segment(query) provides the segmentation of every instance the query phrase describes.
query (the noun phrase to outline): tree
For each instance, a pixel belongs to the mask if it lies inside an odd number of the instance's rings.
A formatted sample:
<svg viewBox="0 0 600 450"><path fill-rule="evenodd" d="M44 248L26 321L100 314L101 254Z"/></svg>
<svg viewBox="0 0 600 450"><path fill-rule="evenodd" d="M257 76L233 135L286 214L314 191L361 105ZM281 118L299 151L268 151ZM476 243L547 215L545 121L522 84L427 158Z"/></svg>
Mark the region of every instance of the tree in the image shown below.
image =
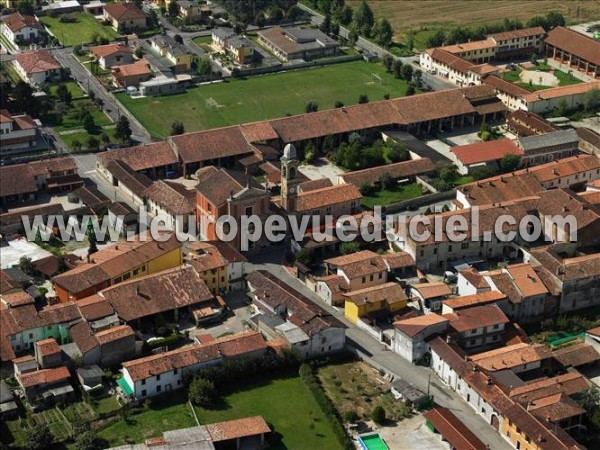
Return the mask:
<svg viewBox="0 0 600 450"><path fill-rule="evenodd" d="M383 172L380 176L378 180L380 185L381 190L392 190L395 186L395 182L393 178L387 172Z"/></svg>
<svg viewBox="0 0 600 450"><path fill-rule="evenodd" d="M59 99L67 105L70 105L72 100L72 94L64 84L60 84L57 88L56 93Z"/></svg>
<svg viewBox="0 0 600 450"><path fill-rule="evenodd" d="M23 15L27 15L32 16L34 15L34 7L32 2L28 0L22 0L18 2L17 8L18 12Z"/></svg>
<svg viewBox="0 0 600 450"><path fill-rule="evenodd" d="M95 450L99 448L97 444L97 436L92 430L88 430L76 435L75 440L74 446L75 450Z"/></svg>
<svg viewBox="0 0 600 450"><path fill-rule="evenodd" d="M37 116L39 106L36 100L33 96L33 91L30 85L21 80L15 86L13 93L14 100L14 104L19 105L19 109L24 111L33 116Z"/></svg>
<svg viewBox="0 0 600 450"><path fill-rule="evenodd" d="M563 15L557 11L551 11L547 13L546 18L546 26L550 29L560 26L562 27L566 26L566 21Z"/></svg>
<svg viewBox="0 0 600 450"><path fill-rule="evenodd" d="M390 99L390 95L391 94L387 93L385 95L384 93L383 99L388 100Z"/></svg>
<svg viewBox="0 0 600 450"><path fill-rule="evenodd" d="M110 142L110 138L108 134L104 132L103 132L100 137L101 141L106 145Z"/></svg>
<svg viewBox="0 0 600 450"><path fill-rule="evenodd" d="M331 16L328 14L326 14L322 22L319 26L319 30L328 35L331 31L331 27L332 23L331 20Z"/></svg>
<svg viewBox="0 0 600 450"><path fill-rule="evenodd" d="M183 44L183 39L181 35L177 34L173 36L173 38L175 42L180 43L178 44ZM171 2L174 3L176 2Z"/></svg>
<svg viewBox="0 0 600 450"><path fill-rule="evenodd" d="M401 60L398 59L393 62L392 68L392 72L394 76L396 79L400 79L402 76L402 69L403 65Z"/></svg>
<svg viewBox="0 0 600 450"><path fill-rule="evenodd" d="M358 104L365 104L369 102L368 96L365 94L360 94L358 100Z"/></svg>
<svg viewBox="0 0 600 450"><path fill-rule="evenodd" d="M385 411L382 406L379 405L374 408L371 415L371 418L376 424L381 425L385 422L386 418L386 414Z"/></svg>
<svg viewBox="0 0 600 450"><path fill-rule="evenodd" d="M173 18L177 17L179 14L179 7L176 1L171 1L169 4L167 9L168 15L169 16Z"/></svg>
<svg viewBox="0 0 600 450"><path fill-rule="evenodd" d="M208 76L212 75L212 64L209 57L205 57L198 59L197 65L197 69L198 75L203 76Z"/></svg>
<svg viewBox="0 0 600 450"><path fill-rule="evenodd" d="M19 259L19 261L18 268L23 272L29 275L34 276L37 274L37 271L33 265L32 262L31 258L24 256Z"/></svg>
<svg viewBox="0 0 600 450"><path fill-rule="evenodd" d="M27 450L41 450L51 448L54 440L54 437L47 425L37 425L30 429L26 433L26 441L25 446Z"/></svg>
<svg viewBox="0 0 600 450"><path fill-rule="evenodd" d="M88 149L98 149L99 145L99 141L95 136L91 135L87 137L87 145Z"/></svg>
<svg viewBox="0 0 600 450"><path fill-rule="evenodd" d="M157 27L159 24L159 20L158 15L155 9L153 7L149 12L146 19L147 23L148 26L152 28Z"/></svg>
<svg viewBox="0 0 600 450"><path fill-rule="evenodd" d="M132 134L129 121L127 117L123 115L119 117L116 125L115 136L122 141L129 141Z"/></svg>
<svg viewBox="0 0 600 450"><path fill-rule="evenodd" d="M563 99L561 99L554 113L554 115L560 117L565 115L568 111L568 106L566 101L563 97Z"/></svg>
<svg viewBox="0 0 600 450"><path fill-rule="evenodd" d="M593 385L580 393L577 397L577 401L581 407L585 409L590 412L600 405L600 389Z"/></svg>
<svg viewBox="0 0 600 450"><path fill-rule="evenodd" d="M140 46L136 47L134 54L138 59L141 59L143 57L144 53L144 49Z"/></svg>
<svg viewBox="0 0 600 450"><path fill-rule="evenodd" d="M357 242L351 241L353 242L343 242L340 246L340 252L342 255L346 255L354 253L360 251L360 246Z"/></svg>
<svg viewBox="0 0 600 450"><path fill-rule="evenodd" d="M387 19L384 18L379 21L377 29L377 34L376 39L379 44L385 47L391 46L392 42L392 38L394 33L390 23Z"/></svg>
<svg viewBox="0 0 600 450"><path fill-rule="evenodd" d="M263 12L261 12L256 15L254 22L258 28L262 28L265 26L266 20L265 16Z"/></svg>
<svg viewBox="0 0 600 450"><path fill-rule="evenodd" d="M438 47L443 45L446 39L446 37L445 33L441 30L439 30L426 40L425 46L429 48L434 47Z"/></svg>
<svg viewBox="0 0 600 450"><path fill-rule="evenodd" d="M500 161L500 168L503 173L507 173L512 172L517 169L522 159L517 155L508 153L502 157Z"/></svg>
<svg viewBox="0 0 600 450"><path fill-rule="evenodd" d="M371 33L371 30L374 24L374 16L372 11L366 1L362 0L360 4L355 8L353 15L353 23L355 26L358 33L363 35L369 37Z"/></svg>
<svg viewBox="0 0 600 450"><path fill-rule="evenodd" d="M89 133L92 133L96 128L95 120L94 119L90 112L86 110L83 115L81 119L81 124L85 130Z"/></svg>
<svg viewBox="0 0 600 450"><path fill-rule="evenodd" d="M82 143L77 139L73 139L73 140L71 144L73 148L76 152L81 150L82 146Z"/></svg>
<svg viewBox="0 0 600 450"><path fill-rule="evenodd" d="M357 412L353 410L349 410L344 413L344 420L349 423L354 423L358 420L358 416Z"/></svg>
<svg viewBox="0 0 600 450"><path fill-rule="evenodd" d="M421 69L416 69L413 74L412 78L414 83L417 88L422 88L423 85L422 80L422 76L423 74Z"/></svg>
<svg viewBox="0 0 600 450"><path fill-rule="evenodd" d="M586 92L584 98L584 102L583 100L584 108L588 111L592 111L600 105L600 89L594 88Z"/></svg>
<svg viewBox="0 0 600 450"><path fill-rule="evenodd" d="M359 34L357 30L355 29L354 24L352 24L349 31L348 38L350 45L355 45L359 37Z"/></svg>
<svg viewBox="0 0 600 450"><path fill-rule="evenodd" d="M314 258L313 254L309 249L303 248L296 254L295 259L297 260L296 261L304 265L305 266L309 267L313 264Z"/></svg>
<svg viewBox="0 0 600 450"><path fill-rule="evenodd" d="M382 63L388 73L391 73L394 61L394 58L389 54L385 54L382 59Z"/></svg>
<svg viewBox="0 0 600 450"><path fill-rule="evenodd" d="M407 63L402 65L401 72L401 78L409 82L412 80L413 70L413 68L411 64Z"/></svg>
<svg viewBox="0 0 600 450"><path fill-rule="evenodd" d="M415 94L416 92L415 86L413 83L409 83L407 87L406 96L411 96Z"/></svg>
<svg viewBox="0 0 600 450"><path fill-rule="evenodd" d="M314 112L318 111L318 103L314 101L310 101L306 104L305 111L307 113Z"/></svg>
<svg viewBox="0 0 600 450"><path fill-rule="evenodd" d="M386 147L384 149L384 157L388 163L394 163L404 161L409 159L409 154L404 145L394 141L391 145L386 143Z"/></svg>
<svg viewBox="0 0 600 450"><path fill-rule="evenodd" d="M482 166L475 168L471 173L472 177L476 180L481 180L486 179L492 177L496 174L493 168L489 166Z"/></svg>
<svg viewBox="0 0 600 450"><path fill-rule="evenodd" d="M414 33L412 32L410 32L407 38L406 44L405 44L408 50L412 52L414 47Z"/></svg>
<svg viewBox="0 0 600 450"><path fill-rule="evenodd" d="M318 0L317 3L317 7L320 11L326 15L330 14L332 9L332 0Z"/></svg>
<svg viewBox="0 0 600 450"><path fill-rule="evenodd" d="M184 124L180 121L176 121L171 124L171 130L170 134L171 136L176 135L180 135L184 133Z"/></svg>
<svg viewBox="0 0 600 450"><path fill-rule="evenodd" d="M188 389L188 395L189 399L193 404L204 408L208 408L214 405L218 394L214 383L206 378L197 377L192 380Z"/></svg>
<svg viewBox="0 0 600 450"><path fill-rule="evenodd" d="M345 104L341 101L337 100L336 102L335 100L334 107L337 108L342 108L344 105Z"/></svg>

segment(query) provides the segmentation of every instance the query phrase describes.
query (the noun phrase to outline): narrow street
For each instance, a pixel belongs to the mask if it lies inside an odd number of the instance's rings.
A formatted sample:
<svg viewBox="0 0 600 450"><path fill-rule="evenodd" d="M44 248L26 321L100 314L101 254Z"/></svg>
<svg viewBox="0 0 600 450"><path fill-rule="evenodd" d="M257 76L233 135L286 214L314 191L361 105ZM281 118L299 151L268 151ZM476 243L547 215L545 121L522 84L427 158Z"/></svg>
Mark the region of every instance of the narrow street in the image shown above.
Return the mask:
<svg viewBox="0 0 600 450"><path fill-rule="evenodd" d="M438 404L451 410L477 435L494 450L507 450L511 448L505 440L455 392L445 387L441 380L428 368L421 366L416 366L389 350L382 344L376 341L364 331L344 318L343 311L327 305L298 279L292 276L282 267L281 263L286 251L282 245L278 247L251 257L251 262L247 263L246 268L247 272L262 270L268 271L290 286L303 294L312 301L325 309L341 321L348 327L346 331L347 345L360 351L366 361L372 363L397 377L401 377L412 383L424 392L429 392Z"/></svg>

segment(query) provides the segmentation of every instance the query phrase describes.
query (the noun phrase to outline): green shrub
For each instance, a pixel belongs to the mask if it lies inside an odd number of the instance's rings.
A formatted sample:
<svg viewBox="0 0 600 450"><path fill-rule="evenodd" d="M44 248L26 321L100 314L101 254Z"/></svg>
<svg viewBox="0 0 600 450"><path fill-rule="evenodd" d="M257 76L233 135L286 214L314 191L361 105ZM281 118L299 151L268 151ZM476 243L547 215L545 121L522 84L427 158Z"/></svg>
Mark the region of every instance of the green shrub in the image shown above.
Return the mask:
<svg viewBox="0 0 600 450"><path fill-rule="evenodd" d="M386 419L386 414L384 408L379 405L374 408L371 415L371 419L377 424L380 425L384 423Z"/></svg>
<svg viewBox="0 0 600 450"><path fill-rule="evenodd" d="M352 410L348 411L344 414L344 420L349 423L355 423L358 419L358 415L356 411Z"/></svg>

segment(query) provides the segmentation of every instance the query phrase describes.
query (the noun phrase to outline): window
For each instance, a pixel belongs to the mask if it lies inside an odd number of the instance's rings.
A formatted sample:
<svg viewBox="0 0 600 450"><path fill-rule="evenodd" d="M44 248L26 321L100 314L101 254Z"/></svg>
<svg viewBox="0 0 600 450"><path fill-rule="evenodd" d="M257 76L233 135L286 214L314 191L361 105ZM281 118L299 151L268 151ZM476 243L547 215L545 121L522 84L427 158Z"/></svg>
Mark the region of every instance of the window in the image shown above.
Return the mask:
<svg viewBox="0 0 600 450"><path fill-rule="evenodd" d="M365 283L366 281L366 277L362 277L362 283Z"/></svg>
<svg viewBox="0 0 600 450"><path fill-rule="evenodd" d="M145 271L146 270L146 266L144 265L142 265L141 268L142 271Z"/></svg>
<svg viewBox="0 0 600 450"><path fill-rule="evenodd" d="M133 276L137 276L139 273L139 269L134 269L133 272Z"/></svg>
<svg viewBox="0 0 600 450"><path fill-rule="evenodd" d="M33 334L31 333L29 333L29 339L33 339Z"/></svg>
<svg viewBox="0 0 600 450"><path fill-rule="evenodd" d="M125 274L123 276L123 281L128 280L130 277L131 279L131 274L129 273Z"/></svg>
<svg viewBox="0 0 600 450"><path fill-rule="evenodd" d="M162 390L162 386L160 385L159 384L156 388L156 392L161 392Z"/></svg>
<svg viewBox="0 0 600 450"><path fill-rule="evenodd" d="M370 281L373 281L374 278L373 275L370 275Z"/></svg>
<svg viewBox="0 0 600 450"><path fill-rule="evenodd" d="M120 283L122 280L122 278L120 277L118 277L114 279L114 283Z"/></svg>
<svg viewBox="0 0 600 450"><path fill-rule="evenodd" d="M160 381L161 377L160 373L159 375L156 376L156 381Z"/></svg>
<svg viewBox="0 0 600 450"><path fill-rule="evenodd" d="M420 251L420 257L423 257L424 255L424 251L422 248Z"/></svg>
<svg viewBox="0 0 600 450"><path fill-rule="evenodd" d="M247 216L251 216L253 213L253 207L251 206L247 206L245 209L245 213Z"/></svg>
<svg viewBox="0 0 600 450"><path fill-rule="evenodd" d="M433 250L433 254L436 255L438 252L438 250L436 246Z"/></svg>
<svg viewBox="0 0 600 450"><path fill-rule="evenodd" d="M177 375L178 371L178 369L176 368L173 370L173 374L176 375Z"/></svg>
<svg viewBox="0 0 600 450"><path fill-rule="evenodd" d="M225 282L225 277L221 277L221 282Z"/></svg>
<svg viewBox="0 0 600 450"><path fill-rule="evenodd" d="M141 396L144 397L147 395L147 391L146 390L142 390L141 392Z"/></svg>
<svg viewBox="0 0 600 450"><path fill-rule="evenodd" d="M146 384L146 379L142 379L142 380L141 384L144 385Z"/></svg>
<svg viewBox="0 0 600 450"><path fill-rule="evenodd" d="M468 249L469 247L469 243L467 242L463 243L461 243L461 249Z"/></svg>
<svg viewBox="0 0 600 450"><path fill-rule="evenodd" d="M52 325L48 325L47 328L47 330L51 330L52 329Z"/></svg>
<svg viewBox="0 0 600 450"><path fill-rule="evenodd" d="M449 245L448 248L448 252L452 252L452 245Z"/></svg>

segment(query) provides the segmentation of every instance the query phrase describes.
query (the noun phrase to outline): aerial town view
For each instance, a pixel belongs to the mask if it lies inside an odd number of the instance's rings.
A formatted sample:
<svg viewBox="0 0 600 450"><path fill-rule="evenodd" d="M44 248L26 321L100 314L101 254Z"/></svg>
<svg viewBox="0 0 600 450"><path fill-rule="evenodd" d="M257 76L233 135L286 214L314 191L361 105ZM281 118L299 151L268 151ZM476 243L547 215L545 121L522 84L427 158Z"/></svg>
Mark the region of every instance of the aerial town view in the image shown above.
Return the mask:
<svg viewBox="0 0 600 450"><path fill-rule="evenodd" d="M0 450L600 450L600 2L596 0L0 0Z"/></svg>

